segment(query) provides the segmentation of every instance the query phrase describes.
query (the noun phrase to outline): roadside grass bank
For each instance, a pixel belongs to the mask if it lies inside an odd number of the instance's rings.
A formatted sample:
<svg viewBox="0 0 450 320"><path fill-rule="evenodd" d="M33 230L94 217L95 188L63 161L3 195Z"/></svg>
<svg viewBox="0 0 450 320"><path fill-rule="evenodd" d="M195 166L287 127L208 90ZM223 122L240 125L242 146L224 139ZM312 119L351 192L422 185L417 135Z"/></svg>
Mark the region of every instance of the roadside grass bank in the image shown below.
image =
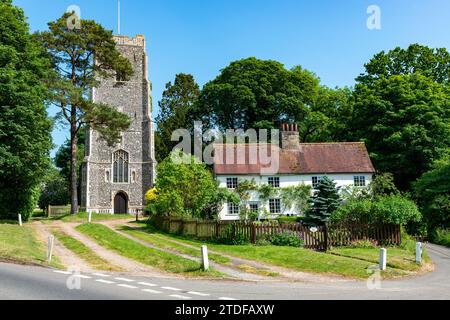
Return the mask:
<svg viewBox="0 0 450 320"><path fill-rule="evenodd" d="M26 264L36 264L45 266L49 266L48 262L46 261L47 249L46 244L38 240L37 236L32 227L28 225L24 225L21 227L17 224L9 224L2 221L0 224L0 260ZM59 262L57 257L53 257L50 265L57 268L61 268L62 266Z"/></svg>
<svg viewBox="0 0 450 320"><path fill-rule="evenodd" d="M81 242L58 229L54 228L51 232L67 249L71 251L80 258L87 262L91 267L98 270L111 271L125 271L121 268L110 264L110 263L99 256L93 251Z"/></svg>
<svg viewBox="0 0 450 320"><path fill-rule="evenodd" d="M245 245L230 245L218 244L213 242L190 239L180 236L165 233L143 222L133 222L134 225L142 227L147 233L164 241L178 241L199 248L203 244L207 244L211 251L217 252L240 258L257 261L268 264L298 271L323 274L338 275L350 278L355 278L364 279L370 276L368 268L378 264L379 248L340 248L330 252L318 252L302 248L288 247L268 245L262 246L253 245L249 244ZM389 278L407 275L420 269L414 262L415 256L408 248L397 247L388 249L388 269L381 274L386 278Z"/></svg>
<svg viewBox="0 0 450 320"><path fill-rule="evenodd" d="M165 272L180 274L193 277L207 277L222 278L223 274L211 268L206 272L201 269L200 263L180 257L176 255L159 250L147 247L130 239L118 234L106 226L91 223L89 224L83 224L76 227L77 230L93 239L102 246L121 255Z"/></svg>

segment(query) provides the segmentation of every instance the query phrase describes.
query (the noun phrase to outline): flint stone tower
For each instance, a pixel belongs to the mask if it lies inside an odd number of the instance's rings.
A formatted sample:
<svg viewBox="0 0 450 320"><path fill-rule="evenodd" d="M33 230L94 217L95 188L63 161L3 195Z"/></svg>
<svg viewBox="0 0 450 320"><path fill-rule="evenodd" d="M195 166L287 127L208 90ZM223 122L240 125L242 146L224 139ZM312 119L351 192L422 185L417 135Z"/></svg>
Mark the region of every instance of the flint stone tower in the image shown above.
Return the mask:
<svg viewBox="0 0 450 320"><path fill-rule="evenodd" d="M81 210L91 212L110 214L127 213L132 214L141 213L145 205L145 192L153 186L155 174L154 146L153 125L151 119L151 87L148 78L148 68L145 38L141 35L131 38L124 36L114 36L118 49L132 64L135 73L130 80L125 82L115 77L100 80L99 86L92 91L92 100L98 103L102 102L115 107L121 112L127 114L131 120L131 126L127 131L122 133L121 141L115 147L108 147L105 141L99 138L99 133L88 127L86 137L85 156L81 171Z"/></svg>

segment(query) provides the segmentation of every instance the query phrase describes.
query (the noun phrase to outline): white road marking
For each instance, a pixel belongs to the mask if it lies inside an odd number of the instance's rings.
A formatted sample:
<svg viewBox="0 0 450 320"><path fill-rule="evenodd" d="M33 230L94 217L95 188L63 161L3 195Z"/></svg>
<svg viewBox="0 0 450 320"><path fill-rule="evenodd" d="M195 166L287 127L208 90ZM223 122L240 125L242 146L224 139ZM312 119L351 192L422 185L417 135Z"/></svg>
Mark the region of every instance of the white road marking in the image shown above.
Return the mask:
<svg viewBox="0 0 450 320"><path fill-rule="evenodd" d="M92 277L84 275L79 274L75 274L72 276L77 277L85 279L91 279Z"/></svg>
<svg viewBox="0 0 450 320"><path fill-rule="evenodd" d="M156 290L148 289L142 289L142 291L150 293L159 294L163 293L161 292Z"/></svg>
<svg viewBox="0 0 450 320"><path fill-rule="evenodd" d="M186 292L189 294L201 296L210 296L210 294L197 292L193 291L188 291L190 292Z"/></svg>
<svg viewBox="0 0 450 320"><path fill-rule="evenodd" d="M93 275L103 277L110 277L110 275L108 275L100 273L93 273Z"/></svg>
<svg viewBox="0 0 450 320"><path fill-rule="evenodd" d="M173 295L170 295L170 297L172 297L182 299L191 299L191 297L189 297L181 295L176 295L177 294Z"/></svg>
<svg viewBox="0 0 450 320"><path fill-rule="evenodd" d="M157 286L158 285L150 283L144 282L138 282L138 284L146 286L153 287Z"/></svg>
<svg viewBox="0 0 450 320"><path fill-rule="evenodd" d="M120 277L116 277L115 279L121 281L130 282L134 282L134 280L129 279Z"/></svg>
<svg viewBox="0 0 450 320"><path fill-rule="evenodd" d="M116 282L100 279L96 279L95 281L107 284L113 284Z"/></svg>
<svg viewBox="0 0 450 320"><path fill-rule="evenodd" d="M217 299L222 300L237 300L237 299L226 297L220 297Z"/></svg>
<svg viewBox="0 0 450 320"><path fill-rule="evenodd" d="M138 287L125 284L118 284L118 286L131 289L137 289Z"/></svg>
<svg viewBox="0 0 450 320"><path fill-rule="evenodd" d="M182 291L182 289L180 289L172 287L161 287L162 289L176 291Z"/></svg>
<svg viewBox="0 0 450 320"><path fill-rule="evenodd" d="M72 274L71 272L66 271L54 270L53 272L67 275Z"/></svg>

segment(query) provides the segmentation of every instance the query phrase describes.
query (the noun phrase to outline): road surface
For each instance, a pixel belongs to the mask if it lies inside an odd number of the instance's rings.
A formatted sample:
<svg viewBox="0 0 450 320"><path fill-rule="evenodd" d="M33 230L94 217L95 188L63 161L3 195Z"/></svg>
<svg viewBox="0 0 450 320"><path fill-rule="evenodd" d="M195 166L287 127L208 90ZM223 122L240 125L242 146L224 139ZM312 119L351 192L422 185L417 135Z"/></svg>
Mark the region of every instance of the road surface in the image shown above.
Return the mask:
<svg viewBox="0 0 450 320"><path fill-rule="evenodd" d="M75 274L64 271L38 267L0 263L0 299L43 299L70 300L87 299L92 300L99 299L112 300L119 299L128 300L133 299L146 300L261 300L346 299L450 299L450 249L439 246L427 244L428 253L436 265L436 271L421 276L399 280L381 280L379 289L372 285L368 286L366 281L338 281L310 283L272 281L247 282L238 281L175 279L140 277L114 273L95 273Z"/></svg>

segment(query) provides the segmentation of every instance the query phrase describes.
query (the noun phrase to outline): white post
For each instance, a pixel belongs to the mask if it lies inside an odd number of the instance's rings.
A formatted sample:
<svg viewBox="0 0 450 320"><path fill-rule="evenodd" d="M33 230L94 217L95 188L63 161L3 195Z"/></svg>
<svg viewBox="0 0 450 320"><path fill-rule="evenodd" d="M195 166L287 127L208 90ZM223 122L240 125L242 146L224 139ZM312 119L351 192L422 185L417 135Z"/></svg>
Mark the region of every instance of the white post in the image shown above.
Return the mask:
<svg viewBox="0 0 450 320"><path fill-rule="evenodd" d="M54 241L54 236L52 235L51 234L48 238L48 246L47 257L48 263L51 263L53 251Z"/></svg>
<svg viewBox="0 0 450 320"><path fill-rule="evenodd" d="M19 227L20 226L22 226L22 218L21 214L18 214Z"/></svg>
<svg viewBox="0 0 450 320"><path fill-rule="evenodd" d="M416 263L421 264L422 260L422 243L420 242L416 242Z"/></svg>
<svg viewBox="0 0 450 320"><path fill-rule="evenodd" d="M88 223L91 223L92 218L92 214L90 211L88 214Z"/></svg>
<svg viewBox="0 0 450 320"><path fill-rule="evenodd" d="M380 270L386 270L387 254L387 250L385 248L381 248L380 251L380 257L379 264Z"/></svg>
<svg viewBox="0 0 450 320"><path fill-rule="evenodd" d="M206 271L209 269L209 265L208 252L207 247L206 245L202 245L201 249L202 255L202 266L204 271Z"/></svg>

